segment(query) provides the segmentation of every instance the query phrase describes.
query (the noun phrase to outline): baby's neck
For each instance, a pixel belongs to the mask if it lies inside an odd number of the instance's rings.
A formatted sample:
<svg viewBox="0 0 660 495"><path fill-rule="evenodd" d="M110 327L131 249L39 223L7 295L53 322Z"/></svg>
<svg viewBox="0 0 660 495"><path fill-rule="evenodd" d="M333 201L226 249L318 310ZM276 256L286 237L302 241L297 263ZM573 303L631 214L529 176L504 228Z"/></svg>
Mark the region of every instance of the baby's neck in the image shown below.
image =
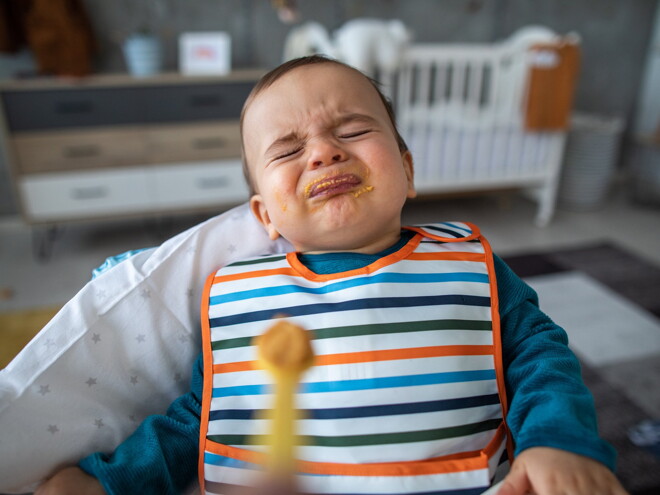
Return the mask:
<svg viewBox="0 0 660 495"><path fill-rule="evenodd" d="M296 250L304 254L321 254L343 252L350 252L364 254L377 254L387 249L397 243L401 237L401 233L399 229L398 231L389 233L378 238L372 241L359 243L352 245L347 244L335 246L331 248L313 247L306 249L298 249Z"/></svg>

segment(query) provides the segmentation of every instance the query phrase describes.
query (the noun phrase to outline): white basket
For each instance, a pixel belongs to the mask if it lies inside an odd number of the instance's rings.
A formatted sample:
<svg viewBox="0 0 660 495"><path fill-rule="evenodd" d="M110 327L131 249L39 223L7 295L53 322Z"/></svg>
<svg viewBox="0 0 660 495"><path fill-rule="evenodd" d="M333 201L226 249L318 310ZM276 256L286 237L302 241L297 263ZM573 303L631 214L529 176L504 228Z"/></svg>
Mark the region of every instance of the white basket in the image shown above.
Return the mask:
<svg viewBox="0 0 660 495"><path fill-rule="evenodd" d="M588 210L600 206L606 198L615 170L620 148L621 138L624 126L623 119L616 117L606 117L593 115L577 114L571 119L571 127L568 135L558 196L559 204L563 207L571 209Z"/></svg>

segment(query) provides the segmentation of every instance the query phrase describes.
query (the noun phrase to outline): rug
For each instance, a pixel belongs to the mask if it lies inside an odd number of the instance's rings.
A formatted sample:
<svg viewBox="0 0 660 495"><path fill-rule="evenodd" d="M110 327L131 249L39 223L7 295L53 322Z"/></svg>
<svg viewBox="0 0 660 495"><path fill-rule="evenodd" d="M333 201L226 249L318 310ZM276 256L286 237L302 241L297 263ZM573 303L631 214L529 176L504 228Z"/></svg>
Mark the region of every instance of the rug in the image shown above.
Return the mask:
<svg viewBox="0 0 660 495"><path fill-rule="evenodd" d="M59 306L43 308L0 313L0 369L4 368L20 351L45 325L55 314L59 310Z"/></svg>
<svg viewBox="0 0 660 495"><path fill-rule="evenodd" d="M660 355L653 355L645 359L634 359L624 362L613 362L597 366L579 355L581 363L584 380L594 396L601 435L613 445L618 453L617 474L622 483L632 495L660 495L660 458L657 454L658 445L636 445L631 439L631 432L645 421L660 419L650 417L648 401L660 402ZM555 277L556 286L561 286L562 274L567 282L585 277L619 296L635 307L642 318L647 318L657 328L660 323L660 268L650 264L624 249L609 243L605 243L549 252L541 252L504 257L508 265L520 276L533 285L543 286L543 280ZM656 342L660 342L660 335L650 336ZM549 314L558 321L561 315Z"/></svg>

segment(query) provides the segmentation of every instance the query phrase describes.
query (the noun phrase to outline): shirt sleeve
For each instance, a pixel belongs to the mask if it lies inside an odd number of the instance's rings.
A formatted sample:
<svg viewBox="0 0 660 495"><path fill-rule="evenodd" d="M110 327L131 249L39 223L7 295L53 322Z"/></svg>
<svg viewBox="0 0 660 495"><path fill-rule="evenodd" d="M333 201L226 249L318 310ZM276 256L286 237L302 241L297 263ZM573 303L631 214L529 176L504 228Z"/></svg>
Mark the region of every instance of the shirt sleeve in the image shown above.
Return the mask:
<svg viewBox="0 0 660 495"><path fill-rule="evenodd" d="M197 472L201 403L203 384L203 364L201 353L193 367L191 391L175 400L164 415L153 415L146 418L131 436L121 443L112 454L95 453L79 461L79 467L99 480L108 494L117 495L181 494L194 483Z"/></svg>
<svg viewBox="0 0 660 495"><path fill-rule="evenodd" d="M515 444L515 455L531 447L553 447L589 457L614 470L616 457L615 449L598 435L596 413L592 395L582 380L579 361L569 348L567 333L539 309L538 298L534 290L524 282L496 255L494 261L499 297L503 354L505 378L509 407L507 423Z"/></svg>

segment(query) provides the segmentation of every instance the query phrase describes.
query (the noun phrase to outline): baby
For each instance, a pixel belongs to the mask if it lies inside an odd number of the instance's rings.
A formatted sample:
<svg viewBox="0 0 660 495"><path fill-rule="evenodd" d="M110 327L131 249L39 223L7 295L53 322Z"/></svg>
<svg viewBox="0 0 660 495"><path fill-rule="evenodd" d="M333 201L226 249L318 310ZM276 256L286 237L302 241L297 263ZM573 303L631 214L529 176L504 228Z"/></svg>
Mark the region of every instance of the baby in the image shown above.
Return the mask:
<svg viewBox="0 0 660 495"><path fill-rule="evenodd" d="M306 417L299 424L299 487L303 493L364 494L479 494L505 475L499 494L626 494L612 473L615 455L611 447L598 436L592 398L582 382L578 362L567 346L565 332L538 309L536 295L495 255L475 225L453 222L401 228L401 212L406 199L415 197L412 156L397 131L391 107L373 82L356 70L335 61L315 56L289 61L263 77L246 102L241 119L246 176L252 189L251 210L273 240L283 236L295 249L286 255L256 258L229 265L208 278L202 305L203 358L196 362L191 392L176 400L164 416L150 417L110 455L94 454L53 477L35 492L39 495L74 493L179 493L191 483L198 468L203 493L227 493L249 484L262 461L265 427L261 414L268 407L271 391L266 375L256 368L253 338L264 332L272 318L284 315L312 333L316 364L303 378L297 400Z"/></svg>

